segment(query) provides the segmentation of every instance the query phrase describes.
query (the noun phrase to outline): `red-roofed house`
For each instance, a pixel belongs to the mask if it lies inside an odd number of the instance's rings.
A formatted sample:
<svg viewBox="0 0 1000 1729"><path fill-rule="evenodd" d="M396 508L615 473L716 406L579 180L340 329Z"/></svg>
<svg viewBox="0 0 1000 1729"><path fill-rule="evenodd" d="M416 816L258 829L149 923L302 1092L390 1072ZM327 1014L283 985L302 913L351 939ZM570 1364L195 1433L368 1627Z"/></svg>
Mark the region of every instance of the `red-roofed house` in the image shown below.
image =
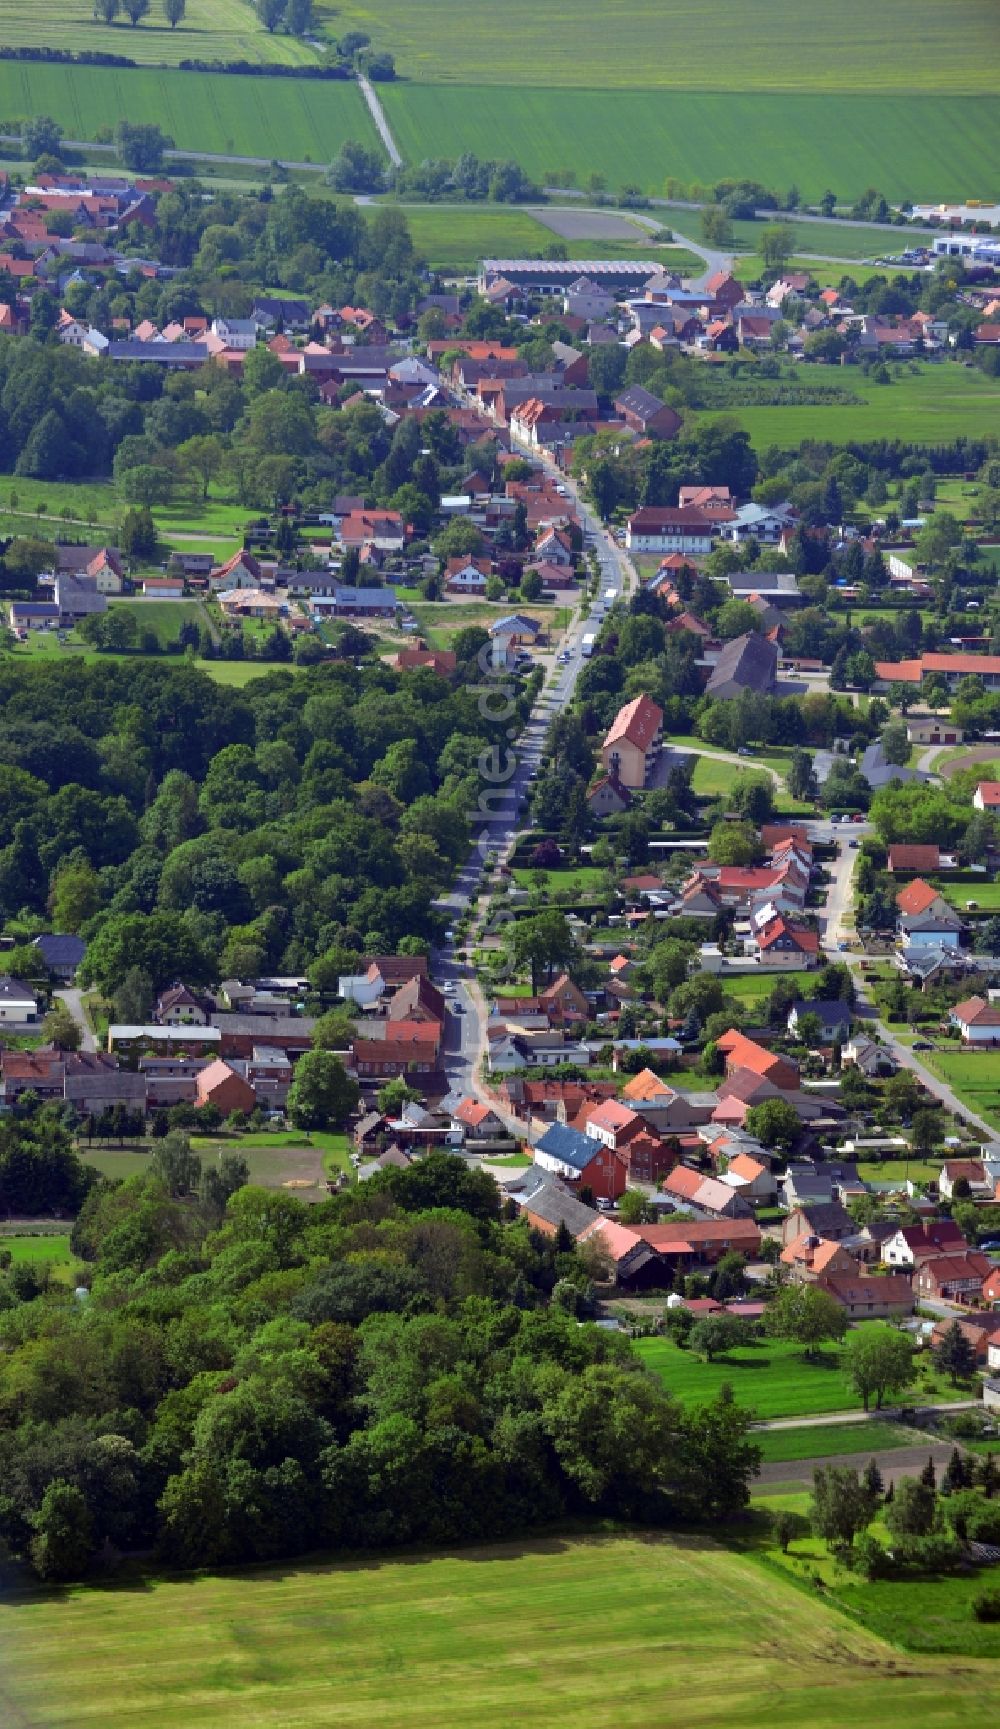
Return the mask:
<svg viewBox="0 0 1000 1729"><path fill-rule="evenodd" d="M601 753L606 773L631 788L645 787L660 750L662 741L663 711L649 696L642 694L620 709L602 744Z"/></svg>
<svg viewBox="0 0 1000 1729"><path fill-rule="evenodd" d="M838 1273L822 1275L815 1282L838 1303L850 1320L899 1318L913 1313L914 1295L909 1278L900 1275L878 1276L847 1276Z"/></svg>
<svg viewBox="0 0 1000 1729"><path fill-rule="evenodd" d="M453 1119L465 1132L466 1141L498 1138L507 1136L507 1129L497 1112L483 1102L470 1097L465 1097L453 1112Z"/></svg>
<svg viewBox="0 0 1000 1729"><path fill-rule="evenodd" d="M798 1065L791 1059L769 1051L739 1031L732 1029L717 1039L717 1048L726 1056L726 1074L732 1075L741 1069L748 1070L782 1090L791 1091L797 1090L799 1085Z"/></svg>
<svg viewBox="0 0 1000 1729"><path fill-rule="evenodd" d="M977 995L958 1003L950 1012L949 1019L959 1030L963 1041L972 1044L995 1044L1000 1042L1000 1009Z"/></svg>
<svg viewBox="0 0 1000 1729"><path fill-rule="evenodd" d="M889 848L888 857L888 870L895 874L915 874L923 872L936 872L940 867L940 849L937 845L897 844Z"/></svg>
<svg viewBox="0 0 1000 1729"><path fill-rule="evenodd" d="M233 1111L250 1112L254 1110L257 1101L253 1087L224 1061L218 1058L199 1072L195 1082L197 1105L213 1104L226 1115Z"/></svg>
<svg viewBox="0 0 1000 1729"><path fill-rule="evenodd" d="M819 956L819 937L816 931L795 925L785 918L780 916L771 920L758 931L754 940L760 960L771 967L787 967L793 969L809 968L817 964Z"/></svg>
<svg viewBox="0 0 1000 1729"><path fill-rule="evenodd" d="M897 908L903 917L914 918L929 914L947 914L951 911L947 903L937 890L921 878L917 878L897 893L895 899Z"/></svg>
<svg viewBox="0 0 1000 1729"><path fill-rule="evenodd" d="M1000 809L1000 782L994 781L984 781L979 783L973 798L973 803L977 809L984 811Z"/></svg>
<svg viewBox="0 0 1000 1729"><path fill-rule="evenodd" d="M963 1255L939 1255L920 1262L914 1277L914 1289L920 1297L970 1304L981 1298L984 1282L994 1268L986 1256L970 1251Z"/></svg>

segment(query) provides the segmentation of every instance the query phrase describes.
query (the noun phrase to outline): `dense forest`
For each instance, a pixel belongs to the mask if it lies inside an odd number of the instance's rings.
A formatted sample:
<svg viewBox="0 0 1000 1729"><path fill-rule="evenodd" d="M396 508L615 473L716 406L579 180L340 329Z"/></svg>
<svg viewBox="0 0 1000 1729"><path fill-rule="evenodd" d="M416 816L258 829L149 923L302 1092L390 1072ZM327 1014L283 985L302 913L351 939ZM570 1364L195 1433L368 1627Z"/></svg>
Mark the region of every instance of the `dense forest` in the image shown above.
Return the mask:
<svg viewBox="0 0 1000 1729"><path fill-rule="evenodd" d="M113 996L131 976L125 1019L148 1013L151 993L180 976L195 984L270 970L308 974L318 988L332 984L366 952L393 952L408 942L426 948L443 924L431 907L465 853L479 793L478 760L501 736L466 684L454 687L427 669L399 674L372 658L264 676L238 692L220 687L194 667L141 661L52 667L0 664L0 815L6 843L0 851L0 910L29 936L37 929L79 930L89 942L83 977ZM458 637L459 677L476 677L476 654L486 634L474 629Z"/></svg>
<svg viewBox="0 0 1000 1729"><path fill-rule="evenodd" d="M661 1523L729 1517L743 1509L760 1452L747 1437L748 1416L727 1399L687 1412L642 1368L624 1337L588 1325L592 1270L565 1230L552 1239L505 1218L494 1180L441 1153L311 1208L278 1191L198 1184L183 1137L170 1136L149 1175L92 1190L75 1225L72 1245L88 1262L89 1296L34 1284L18 1268L0 1277L0 1534L46 1578L73 1578L121 1552L152 1547L168 1563L191 1566L284 1557L322 1546L343 1549L492 1538L574 1516L599 1514Z"/></svg>

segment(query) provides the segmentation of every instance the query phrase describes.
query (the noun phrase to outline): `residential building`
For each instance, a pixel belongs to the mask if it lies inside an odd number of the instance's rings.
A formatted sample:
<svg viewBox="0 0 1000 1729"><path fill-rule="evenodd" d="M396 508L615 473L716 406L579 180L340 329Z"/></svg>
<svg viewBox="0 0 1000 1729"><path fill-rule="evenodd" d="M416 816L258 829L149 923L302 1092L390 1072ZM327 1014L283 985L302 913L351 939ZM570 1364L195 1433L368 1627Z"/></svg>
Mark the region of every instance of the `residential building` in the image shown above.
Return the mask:
<svg viewBox="0 0 1000 1729"><path fill-rule="evenodd" d="M782 1222L782 1244L786 1247L800 1237L813 1237L818 1240L841 1242L853 1238L858 1230L856 1224L842 1203L829 1199L820 1201L807 1201L797 1206ZM789 1191L787 1177L784 1185L786 1196ZM832 1183L827 1179L829 1185L827 1193L832 1194Z"/></svg>
<svg viewBox="0 0 1000 1729"><path fill-rule="evenodd" d="M993 1269L993 1263L985 1256L968 1250L964 1255L941 1254L920 1262L914 1275L913 1286L918 1297L955 1302L970 1305L981 1297L984 1282Z"/></svg>
<svg viewBox="0 0 1000 1729"><path fill-rule="evenodd" d="M962 1255L968 1250L968 1243L958 1226L952 1220L930 1220L920 1225L899 1227L882 1242L881 1259L888 1266L914 1268L920 1261L942 1255Z"/></svg>
<svg viewBox="0 0 1000 1729"><path fill-rule="evenodd" d="M626 547L633 552L665 553L676 552L706 557L710 552L717 530L716 524L699 510L661 507L645 507L635 512L629 517L626 530Z"/></svg>
<svg viewBox="0 0 1000 1729"><path fill-rule="evenodd" d="M994 781L983 781L978 784L973 799L974 806L981 811L993 811L1000 810L1000 782Z"/></svg>
<svg viewBox="0 0 1000 1729"><path fill-rule="evenodd" d="M621 708L604 739L601 749L602 762L609 778L629 788L640 789L647 784L661 748L664 711L649 697L643 693Z"/></svg>
<svg viewBox="0 0 1000 1729"><path fill-rule="evenodd" d="M226 1116L231 1112L252 1112L257 1102L254 1088L225 1061L219 1058L200 1071L196 1080L196 1101L199 1106L212 1103Z"/></svg>
<svg viewBox="0 0 1000 1729"><path fill-rule="evenodd" d="M777 680L778 646L757 632L751 632L726 643L706 683L706 695L718 700L738 697L744 689L762 695L773 695Z"/></svg>
<svg viewBox="0 0 1000 1729"><path fill-rule="evenodd" d="M680 414L642 386L635 383L620 391L614 402L615 409L629 428L641 437L674 438L679 431L682 423Z"/></svg>
<svg viewBox="0 0 1000 1729"><path fill-rule="evenodd" d="M0 1025L31 1025L39 1019L39 1003L34 993L21 981L6 975L0 975Z"/></svg>
<svg viewBox="0 0 1000 1729"><path fill-rule="evenodd" d="M957 1027L965 1043L979 1045L994 1045L1000 1042L1000 1008L979 996L973 996L957 1004L949 1013L950 1023Z"/></svg>
<svg viewBox="0 0 1000 1729"><path fill-rule="evenodd" d="M796 1090L799 1084L798 1065L790 1058L772 1053L739 1031L731 1030L717 1040L717 1047L725 1057L727 1075L734 1075L741 1070L747 1070L781 1090Z"/></svg>
<svg viewBox="0 0 1000 1729"><path fill-rule="evenodd" d="M836 1273L822 1276L815 1282L839 1304L849 1320L858 1321L865 1319L896 1319L912 1314L914 1306L914 1292L909 1279L899 1275L873 1277L861 1275L849 1276Z"/></svg>
<svg viewBox="0 0 1000 1729"><path fill-rule="evenodd" d="M873 689L883 691L896 682L918 687L928 675L942 681L952 693L965 677L974 676L980 678L987 692L1000 689L1000 656L957 652L953 653L931 652L905 662L875 662L876 681Z"/></svg>
<svg viewBox="0 0 1000 1729"><path fill-rule="evenodd" d="M70 934L46 933L34 939L33 945L39 952L45 965L53 976L66 984L73 980L86 952L86 944L80 936Z"/></svg>
<svg viewBox="0 0 1000 1729"><path fill-rule="evenodd" d="M619 1154L596 1139L563 1123L552 1123L532 1149L533 1161L538 1167L579 1188L589 1188L595 1199L617 1200L627 1185L627 1166Z"/></svg>
<svg viewBox="0 0 1000 1729"><path fill-rule="evenodd" d="M798 1002L792 1005L787 1018L787 1026L790 1033L796 1033L801 1019L806 1016L814 1017L821 1022L821 1036L824 1042L843 1042L849 1033L851 1018L850 1005L838 1000L811 1000Z"/></svg>
<svg viewBox="0 0 1000 1729"><path fill-rule="evenodd" d="M633 801L630 791L616 776L608 775L601 777L588 791L586 798L591 814L599 818L622 813L630 807Z"/></svg>

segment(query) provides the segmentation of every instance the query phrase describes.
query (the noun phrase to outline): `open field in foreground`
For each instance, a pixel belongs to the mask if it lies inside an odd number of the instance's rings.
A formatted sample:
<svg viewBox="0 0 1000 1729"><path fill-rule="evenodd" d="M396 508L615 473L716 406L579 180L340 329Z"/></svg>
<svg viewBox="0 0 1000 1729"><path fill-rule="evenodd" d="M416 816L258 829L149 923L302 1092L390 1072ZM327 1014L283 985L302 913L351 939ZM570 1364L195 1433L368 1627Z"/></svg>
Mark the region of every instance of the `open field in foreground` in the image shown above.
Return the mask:
<svg viewBox="0 0 1000 1729"><path fill-rule="evenodd" d="M137 118L159 124L180 149L327 163L349 137L380 149L378 138L359 90L355 83L186 72L148 68L132 70L0 61L0 115L6 121L43 112L58 118L67 138L92 139L101 126L115 127L120 118ZM240 0L240 9L253 14Z"/></svg>
<svg viewBox="0 0 1000 1729"><path fill-rule="evenodd" d="M867 73L859 82L865 94L701 94L691 91L611 90L615 34L606 10L594 14L607 56L588 89L519 88L523 78L511 73L508 88L497 74L496 38L483 60L496 84L473 84L441 86L402 83L381 86L380 94L401 152L407 161L472 151L484 157L514 157L540 182L570 171L581 188L593 171L605 175L612 190L628 182L662 195L666 176L708 184L721 177L745 175L783 192L793 179L805 199L818 200L829 186L843 199L858 197L874 180L889 200L925 201L1000 194L1000 100L993 96L875 96ZM556 71L549 45L533 61L515 32L504 33L521 66ZM656 76L654 60L641 56L631 63L647 78ZM573 15L574 52L560 57L566 66L576 68L577 16ZM549 11L536 16L549 38L554 19ZM455 41L476 39L467 23ZM422 27L429 13L412 14ZM706 65L703 39L697 51ZM834 245L816 249L837 255Z"/></svg>
<svg viewBox="0 0 1000 1729"><path fill-rule="evenodd" d="M706 52L703 14L677 0L611 0L601 8L540 9L529 0L514 0L504 11L504 30L496 31L459 0L438 0L434 6L414 5L407 0L342 0L336 12L336 32L359 27L393 50L398 68L407 78L444 83L530 84L543 74L552 85L631 88L640 77L649 86L693 91L896 90L942 93L993 90L995 83L995 13L990 0L952 0L944 10L933 0L849 0L833 11L818 9L807 0L777 0L768 8L766 29L748 31L744 0L722 0L712 13L711 52ZM920 43L920 53L906 54L905 42Z"/></svg>
<svg viewBox="0 0 1000 1729"><path fill-rule="evenodd" d="M111 27L96 20L90 0L3 0L3 41L5 46L54 46L79 52L98 52L122 55L145 64L175 64L182 59L237 60L265 63L309 64L317 61L317 52L297 37L267 32L246 0L188 0L186 15L177 27L171 30L159 0L153 0L148 15L137 28L132 28L123 13Z"/></svg>
<svg viewBox="0 0 1000 1729"><path fill-rule="evenodd" d="M732 409L758 448L795 446L808 439L824 439L836 443L896 438L918 444L936 444L960 437L977 438L995 434L1000 418L1000 382L951 361L919 366L915 372L907 370L884 386L867 380L850 370L842 382L862 400L856 404L824 404Z"/></svg>
<svg viewBox="0 0 1000 1729"><path fill-rule="evenodd" d="M478 1729L499 1724L545 1729L716 1729L723 1721L739 1729L837 1729L858 1721L932 1729L987 1717L1000 1701L1000 1677L992 1664L927 1657L908 1659L777 1572L701 1538L649 1536L561 1539L341 1566L299 1563L244 1573L7 1598L1 1634L0 1716L20 1729L265 1729L343 1729L376 1723L383 1729Z"/></svg>

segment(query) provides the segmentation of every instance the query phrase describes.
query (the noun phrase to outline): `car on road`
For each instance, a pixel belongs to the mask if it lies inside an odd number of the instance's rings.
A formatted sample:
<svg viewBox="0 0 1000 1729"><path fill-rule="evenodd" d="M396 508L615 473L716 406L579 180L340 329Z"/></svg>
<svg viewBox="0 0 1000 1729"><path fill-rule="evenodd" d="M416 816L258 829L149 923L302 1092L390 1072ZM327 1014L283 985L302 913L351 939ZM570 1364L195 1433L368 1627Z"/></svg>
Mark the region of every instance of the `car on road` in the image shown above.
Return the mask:
<svg viewBox="0 0 1000 1729"><path fill-rule="evenodd" d="M749 757L752 755L752 751L748 747L742 746L738 748L738 755L742 757Z"/></svg>
<svg viewBox="0 0 1000 1729"><path fill-rule="evenodd" d="M456 1001L454 1005L454 1011L456 1014L460 1014L464 1013L464 1008L462 1002Z"/></svg>
<svg viewBox="0 0 1000 1729"><path fill-rule="evenodd" d="M933 1050L934 1046L931 1042L924 1040L914 1041L912 1049L920 1051Z"/></svg>
<svg viewBox="0 0 1000 1729"><path fill-rule="evenodd" d="M850 848L854 850L858 849L860 845L859 841L853 838L849 843Z"/></svg>
<svg viewBox="0 0 1000 1729"><path fill-rule="evenodd" d="M448 927L444 933L446 942L453 942L455 939L455 931L453 927Z"/></svg>

